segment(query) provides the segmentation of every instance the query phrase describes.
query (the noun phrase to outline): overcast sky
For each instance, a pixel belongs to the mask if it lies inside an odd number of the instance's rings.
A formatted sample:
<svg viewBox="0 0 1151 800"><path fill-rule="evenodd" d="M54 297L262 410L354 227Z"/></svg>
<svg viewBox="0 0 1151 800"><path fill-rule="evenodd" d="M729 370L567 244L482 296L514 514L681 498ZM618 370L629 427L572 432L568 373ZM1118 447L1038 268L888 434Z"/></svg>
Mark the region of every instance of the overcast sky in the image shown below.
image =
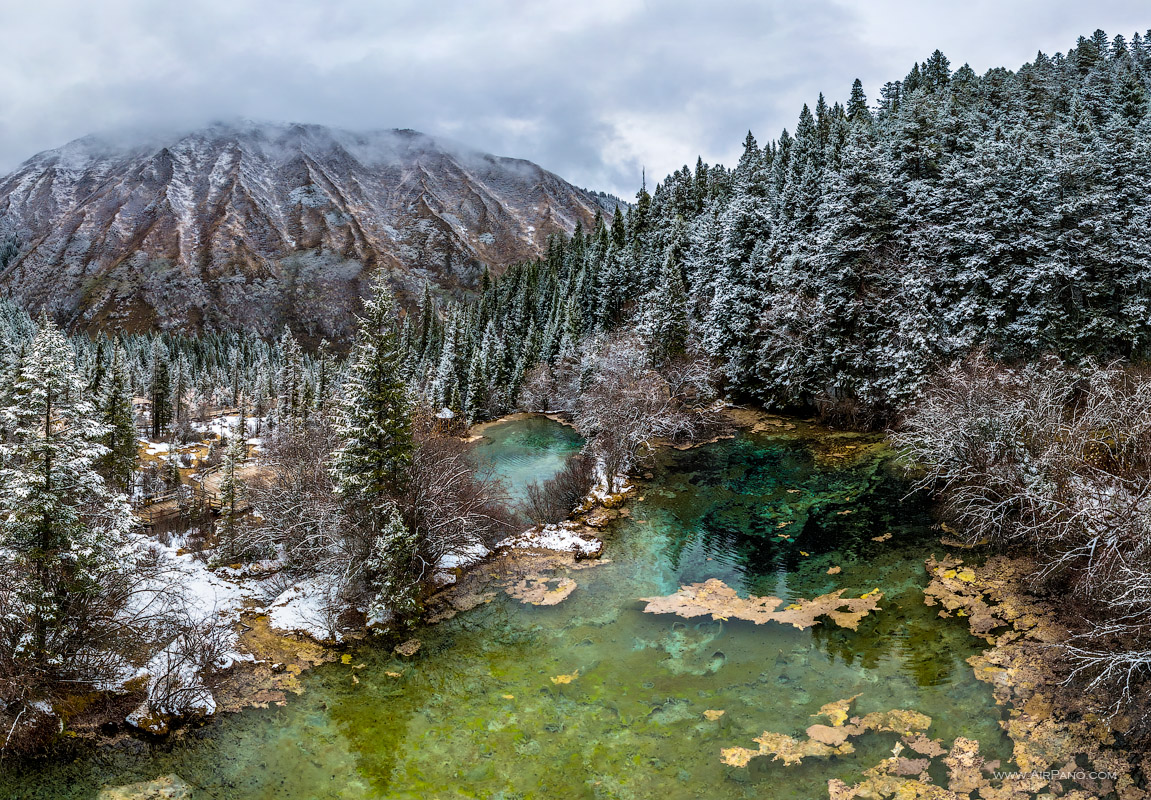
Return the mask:
<svg viewBox="0 0 1151 800"><path fill-rule="evenodd" d="M749 127L763 141L794 125L801 105L823 91L830 102L845 99L856 76L873 100L883 82L900 78L939 46L955 67L967 61L980 73L993 66L1018 67L1041 50L1061 53L1097 28L1127 36L1151 27L1151 6L1137 0L775 0L515 2L511 0L171 0L0 0L5 57L0 62L0 171L6 172L31 155L91 132L137 126L196 127L211 120L244 117L260 120L314 122L356 129L403 127L443 135L490 152L533 160L575 183L631 197L645 165L651 182L699 156L732 164Z"/></svg>

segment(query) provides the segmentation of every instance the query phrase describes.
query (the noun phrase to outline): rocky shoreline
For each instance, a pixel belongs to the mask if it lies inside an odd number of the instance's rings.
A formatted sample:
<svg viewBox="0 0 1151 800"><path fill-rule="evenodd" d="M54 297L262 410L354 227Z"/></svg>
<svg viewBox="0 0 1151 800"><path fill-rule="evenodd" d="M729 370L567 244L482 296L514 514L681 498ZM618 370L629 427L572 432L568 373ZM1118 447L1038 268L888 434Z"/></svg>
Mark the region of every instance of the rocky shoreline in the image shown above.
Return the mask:
<svg viewBox="0 0 1151 800"><path fill-rule="evenodd" d="M996 556L975 567L952 555L928 560L924 603L940 607L940 617L962 617L972 633L987 642L990 648L969 660L977 678L991 685L996 702L1009 710L1002 725L1014 744L1014 759L1020 773L991 783L991 767L978 756L978 742L959 741L945 760L953 772L961 761L963 782L947 787L932 783L925 770L918 776L894 773L892 765L876 765L856 787L833 781L828 790L833 798L872 797L924 797L965 800L975 795L984 800L1022 800L1043 792L1080 800L1108 796L1130 800L1151 797L1142 785L1151 768L1151 756L1123 751L1115 736L1129 721L1105 715L1105 698L1072 690L1061 681L1058 647L1068 631L1051 602L1028 594L1023 587L1031 568L1027 559ZM452 579L428 598L423 624L435 624L492 601L501 593L525 603L544 606L562 603L578 586L580 572L610 561L604 554L603 530L628 513L627 500L638 492L629 484L621 493L590 498L563 523L535 528L501 542L486 556L447 571ZM303 690L301 674L314 666L339 660L344 646L274 629L266 615L254 609L243 615L237 650L251 655L254 661L237 663L213 688L221 712L283 704ZM731 428L756 433L818 434L817 459L830 463L853 463L888 445L876 435L830 432L815 425L752 409L725 409ZM132 694L101 699L68 720L71 736L99 747L148 747L147 742L112 718L132 706ZM147 783L104 790L100 800L182 797L179 778L168 776ZM194 722L163 733L177 737L194 728ZM403 644L414 652L420 645L414 638ZM735 435L724 432L708 441ZM1100 773L1115 777L1087 777Z"/></svg>

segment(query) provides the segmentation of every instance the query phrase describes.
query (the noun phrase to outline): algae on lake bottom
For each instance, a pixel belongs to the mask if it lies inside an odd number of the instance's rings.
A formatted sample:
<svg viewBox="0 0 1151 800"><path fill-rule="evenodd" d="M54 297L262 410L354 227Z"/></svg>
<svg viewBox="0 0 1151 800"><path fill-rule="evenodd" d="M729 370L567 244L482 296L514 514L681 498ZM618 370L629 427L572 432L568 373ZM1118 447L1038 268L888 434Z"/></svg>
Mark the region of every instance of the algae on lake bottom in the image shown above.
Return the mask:
<svg viewBox="0 0 1151 800"><path fill-rule="evenodd" d="M327 664L301 676L306 692L280 708L253 709L219 719L189 738L141 753L109 752L67 763L24 767L0 779L0 795L21 798L92 798L98 788L177 774L203 798L681 798L825 798L830 778L853 786L890 753L902 734L871 730L852 740L853 752L787 766L756 756L742 768L722 764L720 752L773 732L801 741L823 708L852 696L858 716L909 708L932 719L924 737L951 745L959 736L978 741L984 758L1010 762L1012 745L999 727L1002 711L965 661L980 645L958 621L941 619L923 603L924 561L933 544L923 507L901 501L906 488L876 451L860 458L817 459L804 429L776 434L741 436L688 451L661 450L630 511L605 532L610 562L579 572L578 587L555 605L528 605L502 592L415 634L423 646L409 659L367 644L356 650L350 664ZM861 618L857 632L825 624L810 629L644 613L640 598L671 595L680 586L716 579L746 595L774 596L788 603L841 590L849 597L882 590L882 609ZM515 443L515 421L503 440L520 460L532 449ZM494 436L485 453L498 468L501 446ZM519 463L515 476L540 472ZM533 437L546 424L529 419ZM871 541L891 531L890 542Z"/></svg>

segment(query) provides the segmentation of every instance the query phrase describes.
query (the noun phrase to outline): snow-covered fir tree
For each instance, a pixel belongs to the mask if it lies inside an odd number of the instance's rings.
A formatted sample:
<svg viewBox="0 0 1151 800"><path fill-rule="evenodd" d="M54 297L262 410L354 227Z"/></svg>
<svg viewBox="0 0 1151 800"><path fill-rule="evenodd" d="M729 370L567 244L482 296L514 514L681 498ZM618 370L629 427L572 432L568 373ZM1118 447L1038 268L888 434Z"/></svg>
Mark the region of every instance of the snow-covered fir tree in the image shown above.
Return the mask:
<svg viewBox="0 0 1151 800"><path fill-rule="evenodd" d="M371 530L381 532L386 529L393 512L390 499L403 486L413 450L412 427L413 397L403 377L396 328L395 297L382 275L374 283L372 297L366 302L340 400L337 430L343 443L333 456L332 473L337 493L344 501L366 515Z"/></svg>
<svg viewBox="0 0 1151 800"><path fill-rule="evenodd" d="M0 450L0 569L3 573L3 629L10 640L3 643L16 661L28 665L31 680L48 681L53 679L92 680L96 659L90 648L115 626L114 613L126 598L109 595L111 580L123 566L122 556L135 520L125 496L109 487L95 466L109 451L101 442L108 432L87 392L86 382L76 367L74 349L46 317L41 318L39 331L30 342L15 375L10 403L0 410L6 435Z"/></svg>
<svg viewBox="0 0 1151 800"><path fill-rule="evenodd" d="M124 361L123 350L115 345L107 374L103 381L103 392L98 397L99 422L106 428L101 441L107 451L98 461L98 465L109 486L121 492L131 492L137 461L137 439L130 380Z"/></svg>

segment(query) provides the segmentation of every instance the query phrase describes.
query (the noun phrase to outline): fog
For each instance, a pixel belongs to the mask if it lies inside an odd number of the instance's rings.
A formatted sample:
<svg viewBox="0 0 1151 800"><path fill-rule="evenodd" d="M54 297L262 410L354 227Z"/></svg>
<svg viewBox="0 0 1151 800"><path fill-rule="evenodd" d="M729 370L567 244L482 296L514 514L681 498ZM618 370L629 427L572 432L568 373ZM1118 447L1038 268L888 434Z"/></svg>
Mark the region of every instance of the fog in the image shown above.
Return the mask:
<svg viewBox="0 0 1151 800"><path fill-rule="evenodd" d="M583 3L441 0L437 3L369 0L190 0L177 4L143 0L45 0L27 4L7 3L2 16L6 57L0 65L0 171L8 171L33 154L90 133L139 136L141 131L190 129L220 118L321 123L351 130L411 128L492 153L529 159L580 185L632 197L644 169L651 182L701 155L709 161L734 162L747 129L766 140L793 126L801 106L823 92L830 102L845 99L857 76L873 100L883 82L900 78L938 46L956 67L967 61L980 73L993 66L1017 67L1042 51L1065 51L1097 28L1127 36L1151 24L1144 3L1047 1L926 3L909 0L699 3L651 0L589 0Z"/></svg>

